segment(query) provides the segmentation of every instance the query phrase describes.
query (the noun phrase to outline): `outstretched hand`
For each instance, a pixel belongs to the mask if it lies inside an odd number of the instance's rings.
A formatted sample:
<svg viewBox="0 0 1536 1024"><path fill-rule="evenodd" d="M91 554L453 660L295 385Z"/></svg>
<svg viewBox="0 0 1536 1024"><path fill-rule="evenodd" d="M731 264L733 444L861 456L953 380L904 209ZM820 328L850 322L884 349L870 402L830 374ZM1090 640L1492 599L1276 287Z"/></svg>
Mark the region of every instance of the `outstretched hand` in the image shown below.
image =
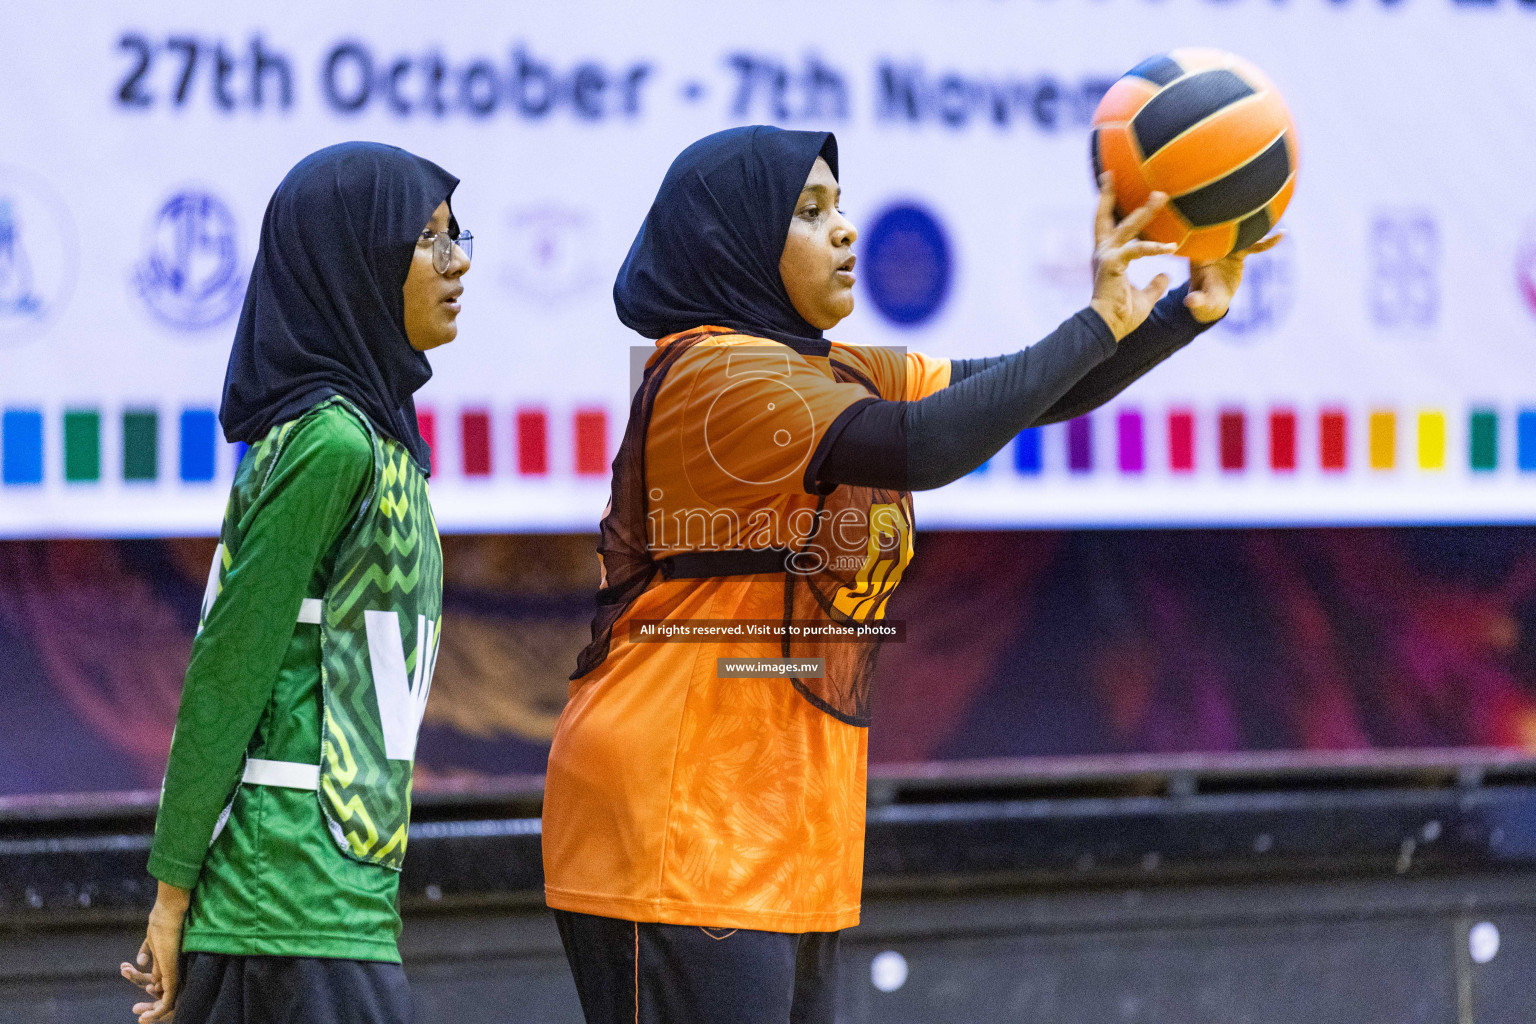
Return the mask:
<svg viewBox="0 0 1536 1024"><path fill-rule="evenodd" d="M1190 260L1189 289L1183 302L1194 318L1203 323L1212 322L1225 315L1242 278L1244 258L1270 249L1284 237L1284 232L1278 232L1239 252L1232 253L1218 260L1205 262Z"/></svg>
<svg viewBox="0 0 1536 1024"><path fill-rule="evenodd" d="M1148 256L1171 254L1177 245L1143 240L1136 238L1168 200L1164 193L1153 192L1146 203L1117 224L1114 218L1115 197L1111 172L1105 172L1099 178L1100 192L1094 225L1095 247L1093 259L1094 286L1090 305L1103 319L1117 342L1139 326L1168 287L1169 277L1160 273L1144 288L1136 288L1125 275L1131 260Z"/></svg>

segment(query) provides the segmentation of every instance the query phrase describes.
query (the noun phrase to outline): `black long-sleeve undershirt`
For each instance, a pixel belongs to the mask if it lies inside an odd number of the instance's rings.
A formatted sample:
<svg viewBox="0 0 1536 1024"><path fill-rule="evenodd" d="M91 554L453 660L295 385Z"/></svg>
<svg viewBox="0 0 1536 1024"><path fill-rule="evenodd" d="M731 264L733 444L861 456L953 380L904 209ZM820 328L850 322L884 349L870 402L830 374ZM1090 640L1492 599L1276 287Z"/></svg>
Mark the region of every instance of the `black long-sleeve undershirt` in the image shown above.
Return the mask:
<svg viewBox="0 0 1536 1024"><path fill-rule="evenodd" d="M841 483L904 490L926 490L947 484L986 462L1024 428L1075 418L1103 404L1211 326L1195 320L1183 304L1187 283L1162 298L1141 325L1117 344L1103 319L1090 309L1080 311L1039 342L1012 355L951 361L951 385L921 400L908 402L873 399L850 407L826 432L805 473L808 490L825 493Z"/></svg>

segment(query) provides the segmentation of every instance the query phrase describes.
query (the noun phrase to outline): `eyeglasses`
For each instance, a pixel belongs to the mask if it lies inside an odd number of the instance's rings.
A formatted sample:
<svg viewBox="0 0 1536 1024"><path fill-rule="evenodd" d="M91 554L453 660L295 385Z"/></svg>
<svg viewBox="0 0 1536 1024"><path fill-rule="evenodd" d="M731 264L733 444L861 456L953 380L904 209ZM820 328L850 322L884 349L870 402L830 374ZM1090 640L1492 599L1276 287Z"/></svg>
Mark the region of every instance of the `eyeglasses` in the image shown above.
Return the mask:
<svg viewBox="0 0 1536 1024"><path fill-rule="evenodd" d="M437 232L426 230L418 238L417 246L431 246L433 254L433 265L438 274L446 274L451 266L453 257L452 253L455 246L462 250L465 260L472 259L473 237L472 233L462 229L457 236L451 236L446 232Z"/></svg>

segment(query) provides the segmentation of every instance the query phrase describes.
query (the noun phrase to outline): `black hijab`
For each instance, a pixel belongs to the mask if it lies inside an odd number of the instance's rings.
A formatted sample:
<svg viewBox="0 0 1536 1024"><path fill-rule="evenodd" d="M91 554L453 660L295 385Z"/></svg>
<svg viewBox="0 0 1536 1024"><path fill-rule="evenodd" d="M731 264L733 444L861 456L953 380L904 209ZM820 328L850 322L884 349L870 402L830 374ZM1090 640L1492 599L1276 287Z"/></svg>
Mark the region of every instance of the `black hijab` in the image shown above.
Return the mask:
<svg viewBox="0 0 1536 1024"><path fill-rule="evenodd" d="M396 147L356 142L331 146L307 156L290 171L272 197L264 216L259 246L226 373L220 417L228 441L256 442L275 424L291 419L326 398L337 394L354 402L381 432L404 444L424 473L430 470L430 451L418 428L413 395L432 375L426 356L410 346L404 328L403 289L418 238L439 204L450 198L459 180L428 161Z"/></svg>
<svg viewBox="0 0 1536 1024"><path fill-rule="evenodd" d="M613 293L619 320L645 337L656 338L710 324L780 341L808 354L826 355L830 343L795 311L780 276L779 263L799 195L818 155L826 159L835 178L838 174L837 143L832 133L787 130L761 125L723 130L693 143L674 160L618 274Z"/></svg>

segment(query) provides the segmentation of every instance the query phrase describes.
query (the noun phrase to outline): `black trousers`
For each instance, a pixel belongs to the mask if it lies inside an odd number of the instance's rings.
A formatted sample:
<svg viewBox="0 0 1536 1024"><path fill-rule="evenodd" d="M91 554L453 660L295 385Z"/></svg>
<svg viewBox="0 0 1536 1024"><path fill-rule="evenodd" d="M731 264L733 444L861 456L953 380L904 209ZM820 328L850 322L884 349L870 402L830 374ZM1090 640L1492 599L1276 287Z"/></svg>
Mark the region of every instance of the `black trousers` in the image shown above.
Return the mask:
<svg viewBox="0 0 1536 1024"><path fill-rule="evenodd" d="M239 956L193 951L181 957L180 988L175 1007L175 1024L413 1024L414 1014L409 988L401 964L328 958L268 956Z"/></svg>
<svg viewBox="0 0 1536 1024"><path fill-rule="evenodd" d="M839 932L797 934L635 922L555 910L554 914L588 1024L833 1024Z"/></svg>

